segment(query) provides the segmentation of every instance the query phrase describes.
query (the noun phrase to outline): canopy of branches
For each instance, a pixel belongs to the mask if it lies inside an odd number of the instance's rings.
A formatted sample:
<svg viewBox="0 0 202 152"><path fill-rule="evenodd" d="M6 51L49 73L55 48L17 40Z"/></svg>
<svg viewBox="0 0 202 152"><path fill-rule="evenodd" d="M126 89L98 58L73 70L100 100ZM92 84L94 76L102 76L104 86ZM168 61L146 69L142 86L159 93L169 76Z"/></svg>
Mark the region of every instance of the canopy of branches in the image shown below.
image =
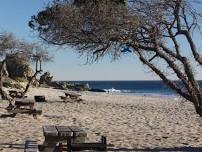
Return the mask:
<svg viewBox="0 0 202 152"><path fill-rule="evenodd" d="M57 45L70 45L76 47L78 53L87 55L87 59L91 61L96 61L106 55L112 55L113 59L115 59L122 55L123 49L125 47L133 52L139 57L140 61L155 73L171 88L186 99L194 103L197 112L202 116L202 91L195 77L192 63L202 65L202 58L196 44L193 35L197 29L200 31L200 25L201 14L194 7L193 3L202 4L198 1L194 0L132 0L127 3L117 3L117 1L107 0L97 1L99 0L86 0L73 2L68 0L56 0L52 4L32 18L29 24L31 28L38 31L41 38L47 42ZM174 75L177 79L181 81L180 85L170 79L169 75ZM187 46L186 50L182 47L185 42Z"/></svg>
<svg viewBox="0 0 202 152"><path fill-rule="evenodd" d="M33 29L37 29L40 33L40 37L44 39L53 44L61 45L64 44L68 44L76 47L80 50L84 51L84 49L89 56L92 50L96 49L100 53L111 47L118 47L120 44L119 40L123 38L127 31L131 27L136 27L138 23L136 21L136 15L130 14L124 5L117 5L117 1L113 2L114 1L90 1L87 0L82 3L83 4L78 6L73 4L68 1L56 1L49 7L45 10L40 12L37 16L33 16L29 24ZM117 54L119 52L115 51L113 53ZM85 52L79 52L83 54Z"/></svg>
<svg viewBox="0 0 202 152"><path fill-rule="evenodd" d="M43 48L36 44L30 43L16 39L12 33L3 33L1 34L0 35L0 58L2 58L2 60L6 58L6 56L17 56L15 57L19 59L17 60L19 63L28 62L32 62L36 60L37 58L42 60L45 61L50 61L51 59L51 58L47 51L43 49Z"/></svg>

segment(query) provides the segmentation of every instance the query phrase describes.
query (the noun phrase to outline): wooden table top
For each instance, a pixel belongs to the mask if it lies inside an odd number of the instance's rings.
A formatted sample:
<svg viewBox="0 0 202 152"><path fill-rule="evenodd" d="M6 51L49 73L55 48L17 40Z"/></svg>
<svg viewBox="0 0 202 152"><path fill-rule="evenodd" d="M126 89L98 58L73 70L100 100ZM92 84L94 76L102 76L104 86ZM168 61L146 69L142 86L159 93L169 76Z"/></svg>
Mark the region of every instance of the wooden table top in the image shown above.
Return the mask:
<svg viewBox="0 0 202 152"><path fill-rule="evenodd" d="M74 92L64 92L66 96L78 97L81 96L81 95Z"/></svg>
<svg viewBox="0 0 202 152"><path fill-rule="evenodd" d="M44 136L61 137L75 137L79 136L86 137L87 135L86 131L84 129L77 126L59 126L49 125L47 126L43 126L43 130Z"/></svg>

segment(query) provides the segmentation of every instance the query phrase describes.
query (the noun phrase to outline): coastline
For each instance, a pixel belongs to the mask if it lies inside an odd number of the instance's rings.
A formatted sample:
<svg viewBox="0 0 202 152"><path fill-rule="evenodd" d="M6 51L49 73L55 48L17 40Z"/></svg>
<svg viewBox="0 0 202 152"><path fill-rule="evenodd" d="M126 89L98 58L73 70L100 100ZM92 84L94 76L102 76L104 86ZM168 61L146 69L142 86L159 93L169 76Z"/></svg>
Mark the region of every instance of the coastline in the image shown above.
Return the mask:
<svg viewBox="0 0 202 152"><path fill-rule="evenodd" d="M179 96L176 94L171 94L165 95L167 94L153 93L122 93L124 92L120 93L115 93L117 92L113 93L113 92L109 94L113 95L117 95L130 96L143 97L156 98L160 99L158 98L162 98L174 100L180 100L180 96Z"/></svg>
<svg viewBox="0 0 202 152"><path fill-rule="evenodd" d="M17 152L24 151L18 149L5 147L7 146L1 143L23 144L26 139L30 138L34 138L42 145L44 138L42 132L42 125L77 125L86 129L88 134L87 141L98 141L101 135L107 136L108 142L115 148L140 149L153 148L193 147L201 147L202 143L202 138L201 134L202 130L202 122L199 116L195 112L193 105L188 102L183 102L179 100L175 100L163 98L144 96L135 96L88 92L80 92L84 101L83 103L64 103L60 100L59 96L64 94L64 90L60 90L44 88L31 88L28 94L28 98L34 99L34 95L44 95L48 101L47 103L36 103L36 107L42 107L43 112L42 115L35 119L30 115L23 114L19 114L14 118L8 117L4 118L0 118L0 144L1 142L0 151L5 152ZM0 115L5 114L6 112L5 107L9 104L6 102L1 102L0 105L1 110Z"/></svg>

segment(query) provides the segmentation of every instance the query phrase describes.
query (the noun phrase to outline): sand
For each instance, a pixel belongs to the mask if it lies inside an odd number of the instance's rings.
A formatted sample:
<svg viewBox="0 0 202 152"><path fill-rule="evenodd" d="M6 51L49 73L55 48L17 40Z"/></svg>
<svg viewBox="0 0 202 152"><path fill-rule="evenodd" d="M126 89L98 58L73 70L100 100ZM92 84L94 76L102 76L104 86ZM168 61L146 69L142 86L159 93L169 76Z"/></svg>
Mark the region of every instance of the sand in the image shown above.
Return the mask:
<svg viewBox="0 0 202 152"><path fill-rule="evenodd" d="M18 114L15 118L7 117L3 117L6 112L5 108L9 103L5 101L0 102L0 151L3 152L23 152L22 147L26 139L33 138L37 140L39 144L43 144L44 138L42 131L42 125L77 125L86 129L88 134L87 141L98 141L101 135L107 136L108 142L112 148L123 149L126 151L129 150L153 148L159 148L190 147L201 147L202 143L202 119L195 112L192 104L188 102L184 102L179 99L177 100L162 98L124 95L120 95L101 93L81 92L82 97L85 101L82 103L63 103L58 96L64 94L62 90L58 90L45 88L31 88L27 97L33 100L35 95L44 95L48 101L47 103L36 103L36 107L41 107L44 113L35 120L32 115L22 114Z"/></svg>

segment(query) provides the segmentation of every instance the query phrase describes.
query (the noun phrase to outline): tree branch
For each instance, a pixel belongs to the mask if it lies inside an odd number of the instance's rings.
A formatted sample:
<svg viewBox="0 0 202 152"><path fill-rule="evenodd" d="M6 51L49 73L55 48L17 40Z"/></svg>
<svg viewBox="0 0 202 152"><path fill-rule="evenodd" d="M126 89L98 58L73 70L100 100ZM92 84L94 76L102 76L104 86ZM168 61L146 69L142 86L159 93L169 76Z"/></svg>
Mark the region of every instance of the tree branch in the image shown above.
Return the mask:
<svg viewBox="0 0 202 152"><path fill-rule="evenodd" d="M166 84L174 90L183 97L188 100L191 101L190 98L190 96L186 93L182 91L180 87L177 86L179 85L174 84L176 83L172 81L167 78L163 73L164 72L162 72L152 64L146 60L140 50L137 51L137 52L139 55L139 57L142 62L143 63L148 66L148 67L152 69L152 71L154 71L165 83Z"/></svg>
<svg viewBox="0 0 202 152"><path fill-rule="evenodd" d="M37 73L38 75L41 71L36 70L36 71L32 77L30 79L27 84L25 89L22 94L22 97L24 97L26 93L27 93L29 88L30 88L30 86L34 79L36 79Z"/></svg>

